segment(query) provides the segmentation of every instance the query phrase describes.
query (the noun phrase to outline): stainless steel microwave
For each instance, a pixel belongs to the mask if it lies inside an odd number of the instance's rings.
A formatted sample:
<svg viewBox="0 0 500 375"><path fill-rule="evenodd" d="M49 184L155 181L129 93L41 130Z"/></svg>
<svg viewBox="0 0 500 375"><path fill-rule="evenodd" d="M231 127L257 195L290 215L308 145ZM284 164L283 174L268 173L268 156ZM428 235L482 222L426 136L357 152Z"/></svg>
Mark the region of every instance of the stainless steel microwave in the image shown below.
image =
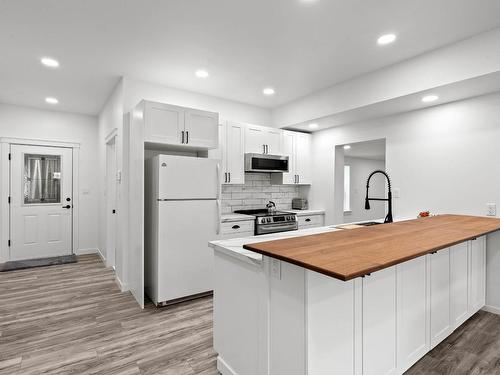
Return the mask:
<svg viewBox="0 0 500 375"><path fill-rule="evenodd" d="M284 172L289 172L289 156L273 155L264 154L246 153L245 156L245 172L271 172L275 173Z"/></svg>

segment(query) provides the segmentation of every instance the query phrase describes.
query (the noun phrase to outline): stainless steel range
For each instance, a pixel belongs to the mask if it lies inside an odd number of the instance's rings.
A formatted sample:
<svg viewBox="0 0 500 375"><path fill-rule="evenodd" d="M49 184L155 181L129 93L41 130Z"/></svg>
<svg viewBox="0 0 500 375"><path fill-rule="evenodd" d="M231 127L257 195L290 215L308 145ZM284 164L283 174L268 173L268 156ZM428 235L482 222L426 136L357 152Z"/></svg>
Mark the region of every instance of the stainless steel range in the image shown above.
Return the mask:
<svg viewBox="0 0 500 375"><path fill-rule="evenodd" d="M296 230L298 229L297 215L294 213L279 211L270 211L267 209L255 209L253 210L238 210L234 212L237 213L255 216L255 235L260 235L280 232Z"/></svg>

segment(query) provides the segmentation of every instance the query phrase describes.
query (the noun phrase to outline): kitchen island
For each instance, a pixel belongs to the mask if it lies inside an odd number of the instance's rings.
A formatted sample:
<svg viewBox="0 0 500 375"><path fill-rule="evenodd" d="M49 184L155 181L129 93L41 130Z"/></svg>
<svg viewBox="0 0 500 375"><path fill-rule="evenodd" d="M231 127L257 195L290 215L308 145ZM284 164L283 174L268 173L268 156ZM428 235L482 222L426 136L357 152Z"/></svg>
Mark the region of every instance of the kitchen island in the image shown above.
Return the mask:
<svg viewBox="0 0 500 375"><path fill-rule="evenodd" d="M212 242L215 253L214 344L218 356L218 367L221 374L297 375L310 374L401 374L485 305L486 255L486 234L500 229L500 219L453 215L443 215L437 217L345 230L328 227L256 237Z"/></svg>

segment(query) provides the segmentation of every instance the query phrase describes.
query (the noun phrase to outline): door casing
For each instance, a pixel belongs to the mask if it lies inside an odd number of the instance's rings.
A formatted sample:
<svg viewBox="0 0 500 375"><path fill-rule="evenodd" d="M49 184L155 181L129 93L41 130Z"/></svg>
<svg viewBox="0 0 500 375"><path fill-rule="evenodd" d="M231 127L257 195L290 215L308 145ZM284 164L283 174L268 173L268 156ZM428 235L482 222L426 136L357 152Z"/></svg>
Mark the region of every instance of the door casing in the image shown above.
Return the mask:
<svg viewBox="0 0 500 375"><path fill-rule="evenodd" d="M80 144L76 143L44 140L16 138L0 137L0 264L10 260L9 234L10 232L10 211L9 206L10 186L10 162L9 157L11 144L12 145L42 146L71 148L73 159L73 203L72 228L73 232L72 245L72 253L74 254L78 251L79 237L79 184L79 156Z"/></svg>

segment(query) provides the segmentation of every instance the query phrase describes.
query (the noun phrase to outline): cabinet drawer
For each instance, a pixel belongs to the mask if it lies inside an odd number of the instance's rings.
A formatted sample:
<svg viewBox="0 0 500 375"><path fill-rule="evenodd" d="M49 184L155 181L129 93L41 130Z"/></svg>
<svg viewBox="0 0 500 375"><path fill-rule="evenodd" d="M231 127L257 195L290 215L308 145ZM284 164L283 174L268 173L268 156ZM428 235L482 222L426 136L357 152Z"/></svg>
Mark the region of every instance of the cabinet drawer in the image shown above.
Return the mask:
<svg viewBox="0 0 500 375"><path fill-rule="evenodd" d="M254 224L253 220L249 221L226 222L221 224L221 231L223 235L230 234L244 234L249 233L254 234Z"/></svg>
<svg viewBox="0 0 500 375"><path fill-rule="evenodd" d="M298 222L299 228L314 226L322 226L323 224L323 215L313 215L309 216L298 216Z"/></svg>

